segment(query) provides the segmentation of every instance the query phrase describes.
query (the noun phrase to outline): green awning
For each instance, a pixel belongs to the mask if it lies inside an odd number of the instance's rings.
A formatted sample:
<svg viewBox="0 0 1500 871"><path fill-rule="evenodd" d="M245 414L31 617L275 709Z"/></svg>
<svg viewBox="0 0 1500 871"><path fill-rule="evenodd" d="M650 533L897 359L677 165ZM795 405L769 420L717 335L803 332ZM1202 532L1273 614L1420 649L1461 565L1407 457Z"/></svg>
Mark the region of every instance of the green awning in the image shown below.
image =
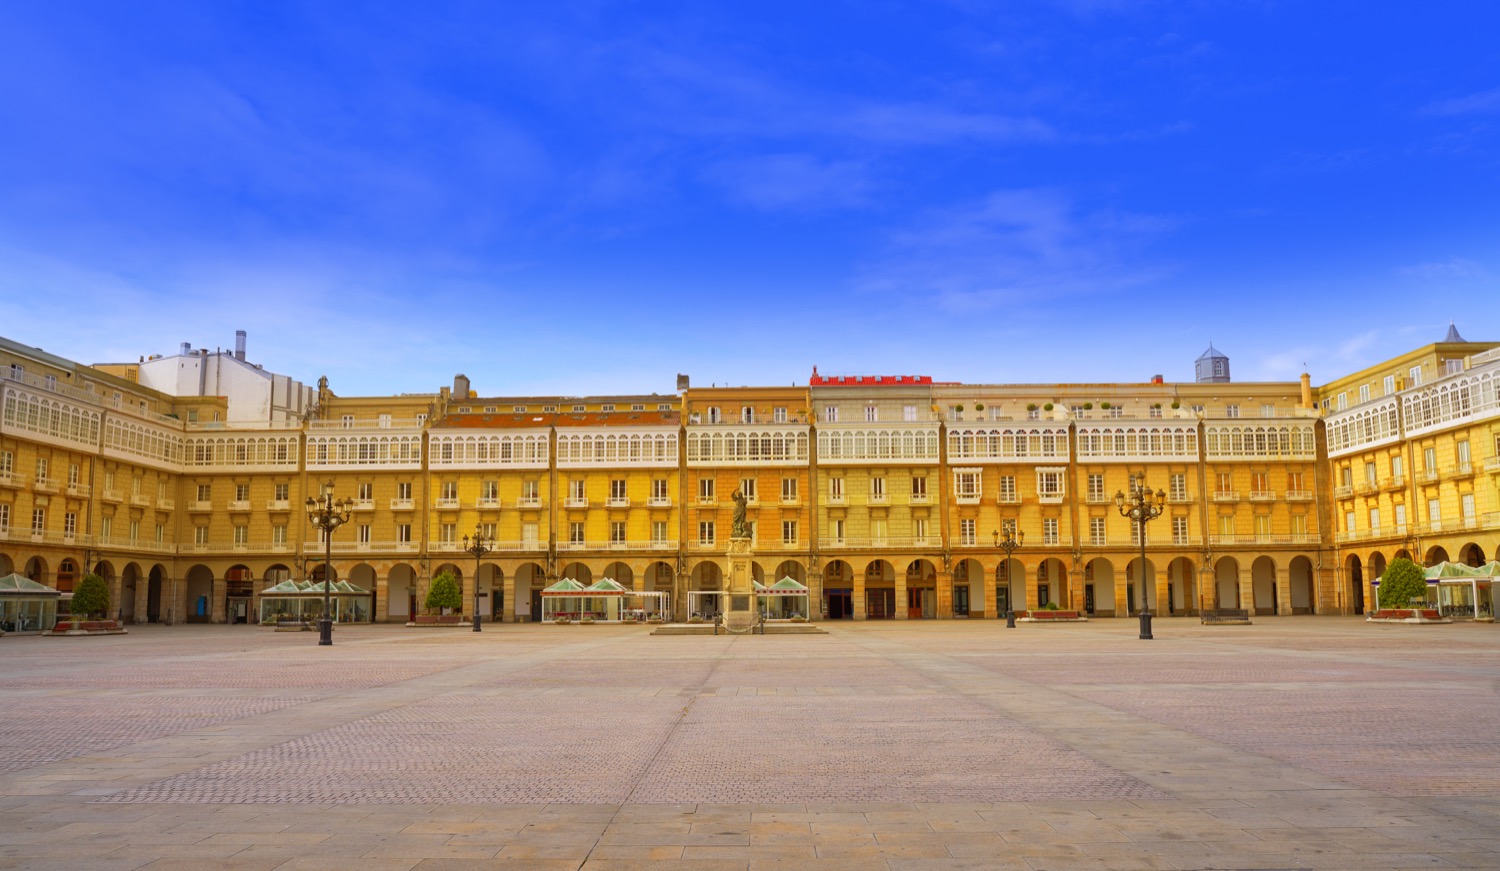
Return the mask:
<svg viewBox="0 0 1500 871"><path fill-rule="evenodd" d="M0 578L0 595L7 596L42 597L60 597L61 593L56 589L37 582L17 573L12 573Z"/></svg>
<svg viewBox="0 0 1500 871"><path fill-rule="evenodd" d="M584 592L586 588L579 582L571 578L564 578L545 588L541 591L543 595L578 595Z"/></svg>
<svg viewBox="0 0 1500 871"><path fill-rule="evenodd" d="M604 594L613 595L626 594L632 591L611 578L602 578L591 585L584 590L585 593L594 594Z"/></svg>
<svg viewBox="0 0 1500 871"><path fill-rule="evenodd" d="M325 584L315 581L299 581L288 579L262 591L259 595L266 596L305 595L323 595ZM342 580L336 580L329 586L328 593L335 595L369 595L370 591Z"/></svg>

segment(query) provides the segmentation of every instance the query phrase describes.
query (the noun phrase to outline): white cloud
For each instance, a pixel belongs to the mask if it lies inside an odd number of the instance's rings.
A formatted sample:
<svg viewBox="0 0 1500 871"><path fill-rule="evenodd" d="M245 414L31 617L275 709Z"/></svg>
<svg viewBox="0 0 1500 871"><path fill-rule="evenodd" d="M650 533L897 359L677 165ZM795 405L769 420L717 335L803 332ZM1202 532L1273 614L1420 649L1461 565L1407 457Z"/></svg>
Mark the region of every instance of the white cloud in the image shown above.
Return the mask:
<svg viewBox="0 0 1500 871"><path fill-rule="evenodd" d="M1490 90L1478 92L1460 97L1437 101L1423 108L1423 114L1444 116L1478 114L1500 111L1500 87Z"/></svg>
<svg viewBox="0 0 1500 871"><path fill-rule="evenodd" d="M1463 258L1454 257L1444 260L1416 264L1398 268L1397 273L1404 277L1430 281L1439 281L1482 278L1487 274L1481 265L1475 261Z"/></svg>
<svg viewBox="0 0 1500 871"><path fill-rule="evenodd" d="M824 160L812 155L787 153L762 155L718 162L709 167L706 174L710 180L725 188L733 200L764 210L793 209L816 210L857 206L865 202L871 186L866 166L861 162Z"/></svg>

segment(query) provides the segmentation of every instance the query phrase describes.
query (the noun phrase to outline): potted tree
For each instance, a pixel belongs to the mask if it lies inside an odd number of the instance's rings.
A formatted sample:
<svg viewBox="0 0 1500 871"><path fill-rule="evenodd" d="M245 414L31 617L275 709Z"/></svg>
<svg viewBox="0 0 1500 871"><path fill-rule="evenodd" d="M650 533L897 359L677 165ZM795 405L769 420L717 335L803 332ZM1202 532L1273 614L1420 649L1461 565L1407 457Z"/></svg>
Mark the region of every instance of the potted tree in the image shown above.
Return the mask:
<svg viewBox="0 0 1500 871"><path fill-rule="evenodd" d="M119 622L108 617L111 601L108 583L100 576L91 572L84 575L73 595L71 602L71 618L57 623L46 635L73 635L126 634Z"/></svg>
<svg viewBox="0 0 1500 871"><path fill-rule="evenodd" d="M1424 568L1406 558L1396 558L1391 561L1380 579L1376 612L1368 620L1385 622L1447 622L1435 608L1424 607L1428 590Z"/></svg>
<svg viewBox="0 0 1500 871"><path fill-rule="evenodd" d="M424 602L427 614L418 616L417 624L442 625L458 625L461 619L457 611L462 605L462 596L455 577L451 572L444 570L433 578Z"/></svg>

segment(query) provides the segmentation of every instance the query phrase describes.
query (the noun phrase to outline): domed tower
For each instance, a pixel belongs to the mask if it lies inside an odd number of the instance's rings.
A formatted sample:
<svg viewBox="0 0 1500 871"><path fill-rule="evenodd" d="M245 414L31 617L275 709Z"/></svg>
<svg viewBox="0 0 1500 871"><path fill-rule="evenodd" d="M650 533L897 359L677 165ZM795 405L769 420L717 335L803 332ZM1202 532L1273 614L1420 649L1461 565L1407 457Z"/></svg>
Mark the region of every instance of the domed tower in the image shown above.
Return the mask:
<svg viewBox="0 0 1500 871"><path fill-rule="evenodd" d="M1231 380L1230 375L1229 358L1217 350L1210 344L1207 350L1197 358L1195 366L1195 378L1197 382L1227 383Z"/></svg>

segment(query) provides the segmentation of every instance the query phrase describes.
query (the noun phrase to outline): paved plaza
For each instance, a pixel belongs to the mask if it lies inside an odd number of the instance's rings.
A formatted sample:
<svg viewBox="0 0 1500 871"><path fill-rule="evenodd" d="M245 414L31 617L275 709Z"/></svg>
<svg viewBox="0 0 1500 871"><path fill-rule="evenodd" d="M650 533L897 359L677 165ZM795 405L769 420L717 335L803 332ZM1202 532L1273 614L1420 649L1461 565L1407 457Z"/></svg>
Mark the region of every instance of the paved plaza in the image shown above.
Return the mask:
<svg viewBox="0 0 1500 871"><path fill-rule="evenodd" d="M1389 626L1348 618L1264 618L1251 627L1205 627L1190 619L1157 619L1155 641L1138 641L1133 619L1005 629L1000 621L828 624L828 636L652 637L644 627L503 625L472 631L340 627L333 648L317 648L315 635L241 626L136 626L127 637L0 638L0 868L136 869L785 868L1243 869L1500 867L1500 628L1491 625Z"/></svg>

